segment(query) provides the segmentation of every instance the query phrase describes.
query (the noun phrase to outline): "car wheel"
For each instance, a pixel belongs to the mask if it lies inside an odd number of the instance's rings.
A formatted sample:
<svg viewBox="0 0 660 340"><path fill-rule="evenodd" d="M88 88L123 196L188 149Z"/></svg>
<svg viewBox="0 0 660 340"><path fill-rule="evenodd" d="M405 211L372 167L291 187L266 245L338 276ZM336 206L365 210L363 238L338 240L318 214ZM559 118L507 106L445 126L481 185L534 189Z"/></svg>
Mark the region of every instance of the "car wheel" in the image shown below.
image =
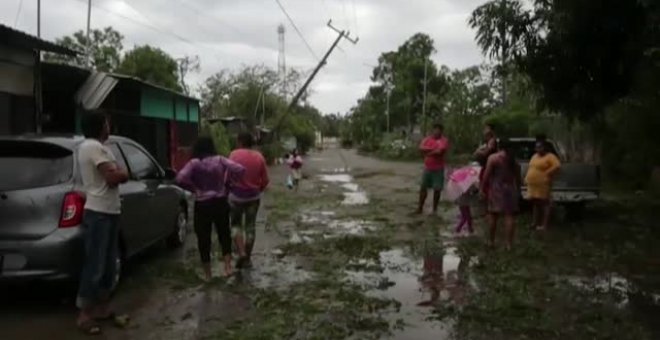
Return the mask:
<svg viewBox="0 0 660 340"><path fill-rule="evenodd" d="M179 209L177 213L173 232L168 238L167 242L169 246L174 248L179 247L184 244L185 240L187 236L188 220L187 213L184 206L179 206Z"/></svg>
<svg viewBox="0 0 660 340"><path fill-rule="evenodd" d="M585 206L584 202L576 202L574 203L570 203L565 205L566 213L566 217L568 221L573 222L578 222L582 220L584 215L585 207Z"/></svg>

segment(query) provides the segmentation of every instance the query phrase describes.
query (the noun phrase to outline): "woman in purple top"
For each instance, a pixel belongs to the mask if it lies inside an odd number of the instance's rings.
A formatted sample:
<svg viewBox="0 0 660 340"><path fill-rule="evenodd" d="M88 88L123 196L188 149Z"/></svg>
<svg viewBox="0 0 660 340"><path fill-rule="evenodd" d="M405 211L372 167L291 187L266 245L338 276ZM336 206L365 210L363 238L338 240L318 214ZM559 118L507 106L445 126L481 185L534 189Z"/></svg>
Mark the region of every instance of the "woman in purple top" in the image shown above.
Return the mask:
<svg viewBox="0 0 660 340"><path fill-rule="evenodd" d="M231 232L229 226L229 216L230 208L227 200L228 192L227 183L240 177L245 171L244 167L222 156L217 155L212 139L208 137L200 137L196 142L193 148L193 157L178 174L176 180L179 185L185 189L192 191L195 195L194 220L194 227L198 242L198 248L206 281L211 280L211 271L210 260L212 225L214 225L221 245L224 262L225 276L230 276L232 272L231 259Z"/></svg>

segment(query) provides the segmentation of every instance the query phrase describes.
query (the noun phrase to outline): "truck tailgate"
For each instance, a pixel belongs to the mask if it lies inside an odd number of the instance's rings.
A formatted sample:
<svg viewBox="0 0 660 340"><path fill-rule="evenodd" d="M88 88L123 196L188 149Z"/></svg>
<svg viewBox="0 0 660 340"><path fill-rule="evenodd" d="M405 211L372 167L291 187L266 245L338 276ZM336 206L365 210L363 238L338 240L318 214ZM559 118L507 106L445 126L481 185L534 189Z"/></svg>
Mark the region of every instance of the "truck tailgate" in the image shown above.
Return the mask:
<svg viewBox="0 0 660 340"><path fill-rule="evenodd" d="M555 177L553 184L553 198L559 200L568 200L572 201L587 200L591 200L597 198L600 193L600 169L598 165L564 163ZM523 179L527 171L528 164L524 163L522 166ZM565 197L567 194L572 198ZM524 187L522 192L526 191ZM576 195L580 197L572 197Z"/></svg>

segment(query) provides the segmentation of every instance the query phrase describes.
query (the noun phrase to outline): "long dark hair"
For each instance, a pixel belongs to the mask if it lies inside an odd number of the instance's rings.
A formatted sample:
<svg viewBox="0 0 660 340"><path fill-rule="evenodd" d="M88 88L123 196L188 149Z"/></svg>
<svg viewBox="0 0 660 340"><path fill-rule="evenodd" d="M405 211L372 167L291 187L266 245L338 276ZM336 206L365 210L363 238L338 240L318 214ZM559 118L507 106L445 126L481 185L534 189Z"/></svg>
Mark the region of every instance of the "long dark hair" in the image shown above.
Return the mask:
<svg viewBox="0 0 660 340"><path fill-rule="evenodd" d="M515 153L513 149L513 144L508 140L504 139L498 141L497 146L498 144L498 150L503 151L505 155L505 160L504 164L511 172L515 174L519 168L518 164L516 160Z"/></svg>
<svg viewBox="0 0 660 340"><path fill-rule="evenodd" d="M202 159L208 157L217 155L217 152L215 146L211 137L205 136L200 136L193 145L192 156L194 158Z"/></svg>

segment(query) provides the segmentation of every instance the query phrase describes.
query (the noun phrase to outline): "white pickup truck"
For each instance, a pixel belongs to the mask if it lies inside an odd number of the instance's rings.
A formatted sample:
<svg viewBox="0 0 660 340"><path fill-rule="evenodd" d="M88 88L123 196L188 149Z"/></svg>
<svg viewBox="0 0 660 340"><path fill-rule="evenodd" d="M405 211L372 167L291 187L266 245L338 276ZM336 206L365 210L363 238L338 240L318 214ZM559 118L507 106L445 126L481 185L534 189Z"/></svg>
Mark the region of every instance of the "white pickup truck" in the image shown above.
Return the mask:
<svg viewBox="0 0 660 340"><path fill-rule="evenodd" d="M568 216L579 218L586 203L596 200L600 197L600 186L601 178L599 165L572 163L566 162L565 154L558 144L551 140L548 140L550 151L559 157L562 162L562 167L556 175L554 179L552 190L552 199L554 203L565 206ZM535 146L536 140L533 138L513 138L509 140L517 159L521 166L522 174L523 179L527 171L529 161L535 152ZM523 185L522 190L522 198L526 197L527 188Z"/></svg>

